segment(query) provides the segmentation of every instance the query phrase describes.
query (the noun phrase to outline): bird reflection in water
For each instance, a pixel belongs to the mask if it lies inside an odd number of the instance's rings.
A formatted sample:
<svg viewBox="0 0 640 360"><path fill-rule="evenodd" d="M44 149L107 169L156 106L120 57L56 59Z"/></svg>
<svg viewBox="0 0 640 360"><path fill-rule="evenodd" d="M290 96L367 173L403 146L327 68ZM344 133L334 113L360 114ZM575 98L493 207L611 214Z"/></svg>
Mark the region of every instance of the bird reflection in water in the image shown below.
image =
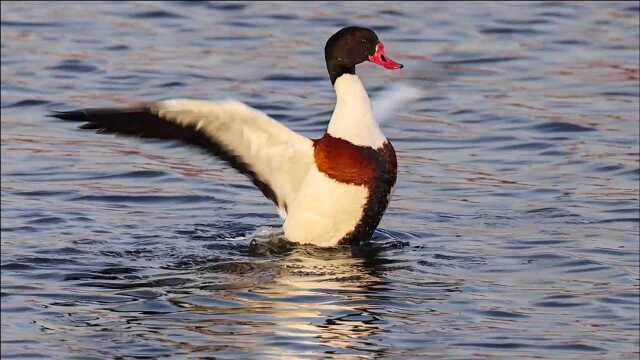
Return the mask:
<svg viewBox="0 0 640 360"><path fill-rule="evenodd" d="M203 346L213 352L246 350L268 357L296 357L305 352L334 354L384 353L385 349L368 343L368 339L382 332L384 320L377 311L385 300L384 290L390 288L382 274L390 263L380 255L386 246L354 248L350 247L324 248L289 243L272 235L269 241L254 241L249 248L251 261L217 263L200 269L199 295L174 298L172 303L188 310L189 330L209 338L210 343L198 347L202 352ZM195 343L183 343L180 347L187 351L194 348Z"/></svg>

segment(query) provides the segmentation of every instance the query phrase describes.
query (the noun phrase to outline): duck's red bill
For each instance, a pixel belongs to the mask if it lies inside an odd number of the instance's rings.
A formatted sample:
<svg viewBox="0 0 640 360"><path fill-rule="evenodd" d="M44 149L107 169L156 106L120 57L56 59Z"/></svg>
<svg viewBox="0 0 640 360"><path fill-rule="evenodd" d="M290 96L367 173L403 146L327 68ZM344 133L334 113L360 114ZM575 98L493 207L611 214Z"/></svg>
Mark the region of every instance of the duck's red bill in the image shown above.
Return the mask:
<svg viewBox="0 0 640 360"><path fill-rule="evenodd" d="M376 46L376 50L374 54L369 57L369 61L382 66L387 69L398 69L403 68L403 65L396 62L391 59L385 55L384 50L384 46L382 42L378 42Z"/></svg>

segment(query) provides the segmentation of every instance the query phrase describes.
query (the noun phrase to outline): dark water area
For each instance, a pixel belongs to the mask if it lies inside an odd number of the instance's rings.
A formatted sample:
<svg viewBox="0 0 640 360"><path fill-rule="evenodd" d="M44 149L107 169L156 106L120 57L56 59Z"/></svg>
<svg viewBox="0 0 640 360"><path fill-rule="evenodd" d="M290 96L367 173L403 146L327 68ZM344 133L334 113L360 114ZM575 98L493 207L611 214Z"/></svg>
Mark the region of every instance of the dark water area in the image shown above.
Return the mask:
<svg viewBox="0 0 640 360"><path fill-rule="evenodd" d="M123 359L135 358L520 359L636 359L640 353L639 314L639 39L640 7L637 2L412 3L267 3L137 2L46 3L2 2L1 75L1 272L2 358ZM382 127L396 148L399 164L398 182L390 206L374 237L375 249L317 248L281 243L281 222L272 204L243 176L209 154L176 143L100 135L45 116L50 110L120 105L171 98L236 99L256 107L309 137L322 135L334 106L334 94L325 70L323 49L326 39L341 27L356 24L375 28L389 55L406 66L402 71L388 72L369 64L357 70L373 99L401 83L420 89L421 95L391 114Z"/></svg>

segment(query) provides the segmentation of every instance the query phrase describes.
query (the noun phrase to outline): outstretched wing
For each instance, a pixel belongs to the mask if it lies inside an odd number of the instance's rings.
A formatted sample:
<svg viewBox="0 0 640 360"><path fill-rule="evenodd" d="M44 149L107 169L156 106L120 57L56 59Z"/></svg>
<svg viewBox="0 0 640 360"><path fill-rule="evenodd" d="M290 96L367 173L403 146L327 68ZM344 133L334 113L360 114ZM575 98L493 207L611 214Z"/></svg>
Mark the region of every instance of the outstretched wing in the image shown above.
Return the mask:
<svg viewBox="0 0 640 360"><path fill-rule="evenodd" d="M374 118L381 124L385 123L387 120L397 118L397 113L405 109L408 104L424 95L423 90L407 82L397 81L374 96L372 100L372 107L374 114Z"/></svg>
<svg viewBox="0 0 640 360"><path fill-rule="evenodd" d="M260 111L236 101L211 102L199 100L177 99L157 102L133 108L117 109L87 109L65 112L56 112L51 115L64 120L87 122L80 128L95 129L99 133L114 133L147 138L168 139L180 140L186 143L202 147L228 162L239 171L249 176L264 195L275 203L282 217L286 217L287 205L293 201L313 161L313 144L311 140L294 132Z"/></svg>

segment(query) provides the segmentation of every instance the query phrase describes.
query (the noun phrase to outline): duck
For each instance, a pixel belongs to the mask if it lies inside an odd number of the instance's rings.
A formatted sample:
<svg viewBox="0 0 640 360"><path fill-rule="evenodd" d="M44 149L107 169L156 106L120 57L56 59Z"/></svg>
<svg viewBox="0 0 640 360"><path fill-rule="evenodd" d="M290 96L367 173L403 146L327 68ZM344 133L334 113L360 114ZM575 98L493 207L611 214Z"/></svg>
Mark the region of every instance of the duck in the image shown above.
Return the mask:
<svg viewBox="0 0 640 360"><path fill-rule="evenodd" d="M356 65L369 62L388 70L402 69L403 65L386 56L384 45L372 29L349 25L330 36L325 46L325 58L328 75L336 95L336 103L325 133L321 138L311 139L297 133L259 110L234 100L210 101L190 99L172 99L119 108L89 108L57 112L52 112L49 116L68 121L84 122L79 128L93 130L102 134L116 134L135 137L174 140L203 148L249 177L261 192L274 203L283 223L284 236L288 241L322 247L363 244L370 241L388 205L397 177L397 160L394 148L374 118L370 99L362 82L356 74Z"/></svg>

